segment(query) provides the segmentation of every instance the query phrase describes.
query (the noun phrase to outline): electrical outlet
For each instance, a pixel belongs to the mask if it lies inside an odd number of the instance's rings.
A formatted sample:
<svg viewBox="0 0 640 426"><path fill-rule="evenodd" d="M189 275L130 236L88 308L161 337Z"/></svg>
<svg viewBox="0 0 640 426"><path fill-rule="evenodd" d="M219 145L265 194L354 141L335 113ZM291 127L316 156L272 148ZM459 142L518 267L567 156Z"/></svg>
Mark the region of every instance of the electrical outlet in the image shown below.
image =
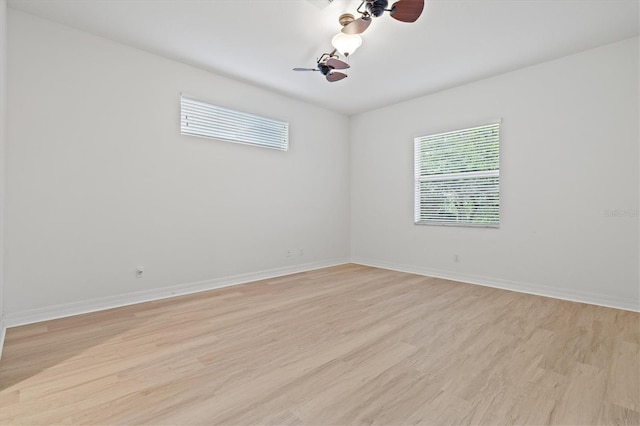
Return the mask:
<svg viewBox="0 0 640 426"><path fill-rule="evenodd" d="M293 250L290 249L286 250L285 256L288 258L290 258L292 255L292 251Z"/></svg>
<svg viewBox="0 0 640 426"><path fill-rule="evenodd" d="M136 269L136 278L142 278L144 275L144 266L138 266Z"/></svg>
<svg viewBox="0 0 640 426"><path fill-rule="evenodd" d="M460 262L460 258L458 254L455 254L454 257L454 262Z"/></svg>
<svg viewBox="0 0 640 426"><path fill-rule="evenodd" d="M299 256L304 256L304 250L305 249L301 248L299 250Z"/></svg>

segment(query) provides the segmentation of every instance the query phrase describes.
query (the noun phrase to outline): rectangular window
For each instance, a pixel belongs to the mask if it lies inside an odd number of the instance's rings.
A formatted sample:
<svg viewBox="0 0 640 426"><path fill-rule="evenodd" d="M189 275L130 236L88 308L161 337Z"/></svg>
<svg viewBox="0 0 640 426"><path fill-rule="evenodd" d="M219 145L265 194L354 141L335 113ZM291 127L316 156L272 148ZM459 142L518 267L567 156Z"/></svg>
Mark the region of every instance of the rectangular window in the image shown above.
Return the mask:
<svg viewBox="0 0 640 426"><path fill-rule="evenodd" d="M499 123L415 138L415 224L492 227L498 227L500 214L499 189Z"/></svg>
<svg viewBox="0 0 640 426"><path fill-rule="evenodd" d="M181 96L181 134L197 136L226 141L277 149L288 151L288 123L247 113L232 110L190 98Z"/></svg>

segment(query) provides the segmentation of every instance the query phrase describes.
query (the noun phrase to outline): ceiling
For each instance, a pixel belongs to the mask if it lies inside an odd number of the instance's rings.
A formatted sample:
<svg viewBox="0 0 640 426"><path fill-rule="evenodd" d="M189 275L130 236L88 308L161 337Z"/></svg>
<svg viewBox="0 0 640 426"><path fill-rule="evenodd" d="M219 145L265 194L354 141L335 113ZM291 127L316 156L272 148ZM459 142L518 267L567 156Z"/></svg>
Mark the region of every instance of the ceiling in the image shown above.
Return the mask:
<svg viewBox="0 0 640 426"><path fill-rule="evenodd" d="M363 45L349 59L349 78L330 84L318 73L293 72L292 67L314 67L316 59L323 53L331 50L331 37L339 32L338 16L345 12L355 13L360 1L347 0L235 0L8 0L9 7L23 11L217 73L228 76L350 115L376 108L635 36L639 34L639 0L426 0L423 15L413 24L398 22L386 15L376 19L363 35Z"/></svg>

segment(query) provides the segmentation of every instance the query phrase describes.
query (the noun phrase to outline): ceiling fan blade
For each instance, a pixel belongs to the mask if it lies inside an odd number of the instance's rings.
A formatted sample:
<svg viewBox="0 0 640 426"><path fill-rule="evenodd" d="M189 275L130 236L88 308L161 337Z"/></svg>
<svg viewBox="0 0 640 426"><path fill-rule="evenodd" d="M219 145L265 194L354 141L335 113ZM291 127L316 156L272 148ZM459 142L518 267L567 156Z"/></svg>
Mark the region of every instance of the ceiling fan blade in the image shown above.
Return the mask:
<svg viewBox="0 0 640 426"><path fill-rule="evenodd" d="M424 6L424 0L401 0L395 3L394 3L391 9L390 14L391 17L399 21L411 23L416 21L422 13Z"/></svg>
<svg viewBox="0 0 640 426"><path fill-rule="evenodd" d="M318 71L317 69L307 68L293 68L294 71Z"/></svg>
<svg viewBox="0 0 640 426"><path fill-rule="evenodd" d="M333 58L331 58L327 60L326 65L334 69L346 69L351 68L349 64L343 61Z"/></svg>
<svg viewBox="0 0 640 426"><path fill-rule="evenodd" d="M341 80L347 77L347 75L343 73L339 72L332 72L326 76L326 78L329 82L333 82Z"/></svg>
<svg viewBox="0 0 640 426"><path fill-rule="evenodd" d="M372 18L369 16L364 16L344 26L341 31L346 34L360 34L364 32L368 28L372 21Z"/></svg>

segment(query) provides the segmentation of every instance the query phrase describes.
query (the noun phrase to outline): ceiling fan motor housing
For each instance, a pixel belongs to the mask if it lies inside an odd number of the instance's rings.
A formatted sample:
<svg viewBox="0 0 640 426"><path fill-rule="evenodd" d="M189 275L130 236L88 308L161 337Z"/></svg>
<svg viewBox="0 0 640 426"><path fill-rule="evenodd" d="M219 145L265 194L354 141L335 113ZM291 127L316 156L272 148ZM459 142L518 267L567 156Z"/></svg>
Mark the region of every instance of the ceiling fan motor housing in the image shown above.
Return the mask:
<svg viewBox="0 0 640 426"><path fill-rule="evenodd" d="M318 63L318 68L323 75L328 75L332 68L325 64L321 63L319 65Z"/></svg>
<svg viewBox="0 0 640 426"><path fill-rule="evenodd" d="M367 0L367 4L366 7L371 15L375 17L378 17L382 15L386 9L388 5L388 1L386 0Z"/></svg>

